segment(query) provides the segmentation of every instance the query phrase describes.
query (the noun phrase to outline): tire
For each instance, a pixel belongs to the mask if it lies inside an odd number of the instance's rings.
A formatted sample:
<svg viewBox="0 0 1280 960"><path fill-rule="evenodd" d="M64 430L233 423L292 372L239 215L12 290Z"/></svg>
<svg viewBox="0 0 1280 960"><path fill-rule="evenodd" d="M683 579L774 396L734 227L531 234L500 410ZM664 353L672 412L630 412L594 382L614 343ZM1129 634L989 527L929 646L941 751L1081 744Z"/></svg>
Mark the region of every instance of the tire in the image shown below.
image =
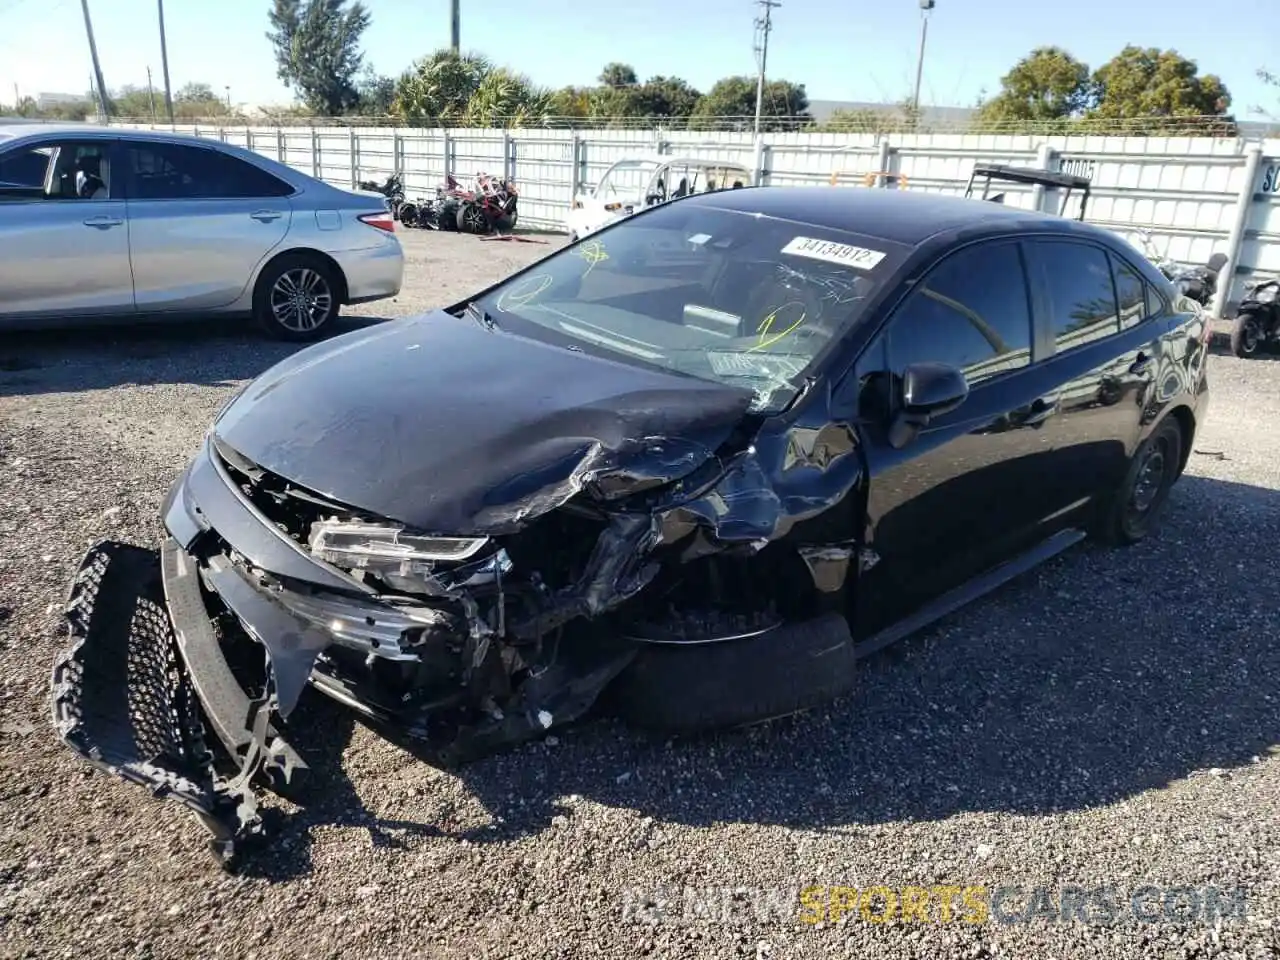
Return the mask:
<svg viewBox="0 0 1280 960"><path fill-rule="evenodd" d="M437 228L445 232L456 232L458 228L458 221L457 216L460 205L455 201L450 200L444 202L439 208L437 216Z"/></svg>
<svg viewBox="0 0 1280 960"><path fill-rule="evenodd" d="M1134 454L1124 480L1112 497L1103 513L1096 532L1098 538L1115 545L1130 545L1140 542L1156 530L1168 495L1178 476L1185 441L1181 426L1173 416L1166 416Z"/></svg>
<svg viewBox="0 0 1280 960"><path fill-rule="evenodd" d="M1249 358L1257 354L1262 343L1262 329L1258 317L1249 311L1238 315L1235 319L1230 336L1231 352L1238 358Z"/></svg>
<svg viewBox="0 0 1280 960"><path fill-rule="evenodd" d="M647 644L607 691L603 706L627 722L640 727L680 733L691 733L751 725L794 714L819 705L851 690L855 676L854 645L846 620L836 613L811 620L782 626L753 638L706 643Z"/></svg>
<svg viewBox="0 0 1280 960"><path fill-rule="evenodd" d="M314 340L324 335L340 312L340 286L331 268L317 257L306 254L290 254L278 258L266 267L259 279L254 296L254 316L260 327L272 337L286 341L303 342ZM290 302L292 293L310 300L310 307L302 300Z"/></svg>
<svg viewBox="0 0 1280 960"><path fill-rule="evenodd" d="M471 203L463 203L458 208L456 217L457 227L459 232L481 235L489 232L487 222L483 208L479 204Z"/></svg>
<svg viewBox="0 0 1280 960"><path fill-rule="evenodd" d="M399 219L403 226L410 228L419 227L419 209L417 205L411 202L407 202L399 207Z"/></svg>

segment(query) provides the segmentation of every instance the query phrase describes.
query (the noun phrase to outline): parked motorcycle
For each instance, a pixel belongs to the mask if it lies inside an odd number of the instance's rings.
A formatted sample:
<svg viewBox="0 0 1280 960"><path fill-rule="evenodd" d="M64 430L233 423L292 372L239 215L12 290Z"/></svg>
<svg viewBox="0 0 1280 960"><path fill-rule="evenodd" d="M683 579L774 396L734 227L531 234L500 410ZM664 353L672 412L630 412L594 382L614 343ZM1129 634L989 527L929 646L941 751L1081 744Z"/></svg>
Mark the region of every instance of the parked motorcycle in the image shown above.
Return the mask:
<svg viewBox="0 0 1280 960"><path fill-rule="evenodd" d="M1173 260L1156 250L1149 231L1141 230L1139 235L1145 256L1172 282L1179 293L1206 308L1216 293L1219 276L1228 259L1224 253L1215 253L1205 265L1193 265Z"/></svg>
<svg viewBox="0 0 1280 960"><path fill-rule="evenodd" d="M1273 278L1254 282L1247 285L1232 328L1230 339L1232 351L1237 357L1246 358L1255 356L1262 348L1280 343L1280 279Z"/></svg>
<svg viewBox="0 0 1280 960"><path fill-rule="evenodd" d="M400 211L405 202L405 194L402 177L399 173L393 173L387 177L384 183L379 184L375 181L360 181L358 185L360 189L379 193L386 197L393 219L401 220Z"/></svg>

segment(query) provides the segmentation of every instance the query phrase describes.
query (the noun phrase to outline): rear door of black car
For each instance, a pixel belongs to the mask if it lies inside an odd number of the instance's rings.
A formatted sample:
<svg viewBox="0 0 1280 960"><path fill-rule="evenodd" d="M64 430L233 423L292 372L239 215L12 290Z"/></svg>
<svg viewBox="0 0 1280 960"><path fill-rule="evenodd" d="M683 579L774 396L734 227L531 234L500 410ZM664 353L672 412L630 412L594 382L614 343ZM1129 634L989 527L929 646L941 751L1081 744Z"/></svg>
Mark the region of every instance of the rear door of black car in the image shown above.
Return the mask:
<svg viewBox="0 0 1280 960"><path fill-rule="evenodd" d="M1085 506L1086 501L1119 485L1140 435L1144 408L1161 360L1163 324L1148 306L1150 300L1159 314L1162 301L1149 290L1139 271L1109 247L1077 239L1039 238L1026 243L1033 290L1037 292L1045 343L1051 354L1043 363L1047 380L1056 384L1056 413L1045 423L1045 435L1055 452L1056 468L1045 481L1055 486L1054 497L1065 505Z"/></svg>
<svg viewBox="0 0 1280 960"><path fill-rule="evenodd" d="M870 632L892 622L905 613L1019 550L1042 519L1061 508L1053 487L1043 482L1052 465L1040 402L1054 390L1038 360L1025 258L1017 239L984 240L949 254L930 270L899 305L861 357L853 373L859 394L859 418L868 472L868 546L879 560L858 582L859 628ZM888 443L887 425L896 411L902 372L909 364L929 361L946 362L962 369L970 382L970 396L956 410L935 419L915 440L898 450Z"/></svg>

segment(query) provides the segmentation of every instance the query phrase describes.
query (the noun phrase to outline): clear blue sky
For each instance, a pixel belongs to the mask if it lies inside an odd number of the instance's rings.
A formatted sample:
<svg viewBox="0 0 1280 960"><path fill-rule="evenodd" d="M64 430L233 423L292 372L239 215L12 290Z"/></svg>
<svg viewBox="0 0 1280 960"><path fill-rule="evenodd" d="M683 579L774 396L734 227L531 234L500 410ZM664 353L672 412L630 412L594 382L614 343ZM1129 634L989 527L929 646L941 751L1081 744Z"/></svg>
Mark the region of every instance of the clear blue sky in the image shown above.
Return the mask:
<svg viewBox="0 0 1280 960"><path fill-rule="evenodd" d="M1055 42L1095 67L1128 43L1174 48L1226 82L1242 119L1255 104L1280 110L1280 91L1264 87L1254 75L1260 65L1280 72L1280 0L1070 0L939 0L930 22L922 100L935 105L970 105L984 89L994 92L1004 71L1035 46ZM753 6L750 0L700 0L694 3L586 3L519 0L462 0L462 43L549 86L591 83L605 61L630 62L642 78L652 74L678 74L704 89L722 75L755 72L751 50ZM805 83L811 99L897 101L907 94L913 81L919 30L918 0L782 0L770 44L769 75ZM220 94L228 84L235 103L284 103L290 96L276 78L266 33L268 0L167 0L166 13L171 78L174 89L189 81L206 82ZM15 83L23 95L86 90L91 67L77 0L0 0L0 102L12 102ZM160 84L160 60L155 0L89 0L107 87L145 83L148 65ZM448 0L365 0L373 21L363 40L366 57L380 72L393 73L449 41Z"/></svg>

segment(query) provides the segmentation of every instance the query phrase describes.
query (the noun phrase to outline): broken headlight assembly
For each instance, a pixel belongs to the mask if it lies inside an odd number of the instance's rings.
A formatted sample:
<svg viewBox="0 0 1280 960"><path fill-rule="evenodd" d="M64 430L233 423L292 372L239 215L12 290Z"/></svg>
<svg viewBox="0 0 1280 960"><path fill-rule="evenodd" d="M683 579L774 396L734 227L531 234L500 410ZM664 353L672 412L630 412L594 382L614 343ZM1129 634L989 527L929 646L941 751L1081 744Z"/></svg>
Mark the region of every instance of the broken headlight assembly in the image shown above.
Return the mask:
<svg viewBox="0 0 1280 960"><path fill-rule="evenodd" d="M329 519L312 523L308 543L312 554L319 559L344 569L376 576L395 588L413 592L438 593L437 570L468 564L492 542L490 537L457 537L422 535L407 532L403 526Z"/></svg>

